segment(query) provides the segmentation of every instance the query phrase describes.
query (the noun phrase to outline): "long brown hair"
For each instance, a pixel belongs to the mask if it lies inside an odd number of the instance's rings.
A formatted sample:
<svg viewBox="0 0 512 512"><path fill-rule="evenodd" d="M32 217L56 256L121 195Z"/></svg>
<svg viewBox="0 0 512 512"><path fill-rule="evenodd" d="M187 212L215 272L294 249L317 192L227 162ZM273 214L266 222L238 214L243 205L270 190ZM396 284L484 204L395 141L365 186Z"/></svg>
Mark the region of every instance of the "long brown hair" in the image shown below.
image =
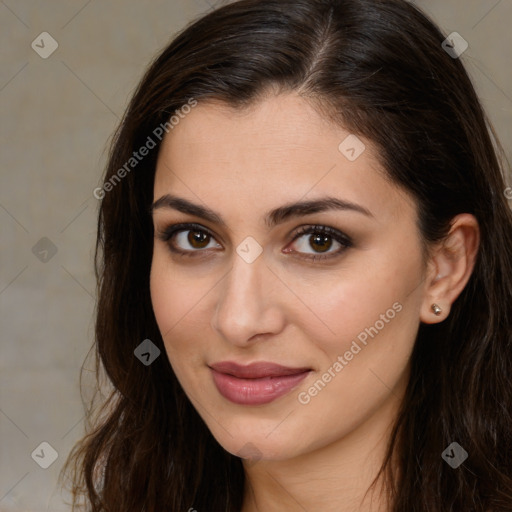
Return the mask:
<svg viewBox="0 0 512 512"><path fill-rule="evenodd" d="M98 294L95 348L99 372L104 371L113 389L87 435L72 451L65 471L71 469L77 505L82 495L92 512L155 512L170 511L239 512L243 501L244 475L241 459L228 453L217 443L185 395L170 366L153 313L149 289L149 277L153 246L153 228L150 213L156 159L161 140L155 135L176 111L191 101L217 100L241 109L257 101L271 85L281 91L296 91L316 104L320 112L356 134L370 138L377 146L390 179L415 197L419 213L419 225L425 244L443 240L455 215L465 212L475 215L481 228L481 245L473 273L446 321L433 325L421 324L411 361L411 377L382 470L392 497L392 512L468 512L511 511L512 502L512 215L504 195L505 183L496 140L460 59L448 55L441 45L446 36L414 6L402 0L242 0L222 6L185 28L152 63L139 85L114 137L101 195L96 256ZM453 470L440 455L455 440L470 454L462 466ZM149 338L163 354L147 367L134 356L135 347ZM132 167L125 166L150 136L157 146ZM398 462L398 471L391 473L391 457Z"/></svg>

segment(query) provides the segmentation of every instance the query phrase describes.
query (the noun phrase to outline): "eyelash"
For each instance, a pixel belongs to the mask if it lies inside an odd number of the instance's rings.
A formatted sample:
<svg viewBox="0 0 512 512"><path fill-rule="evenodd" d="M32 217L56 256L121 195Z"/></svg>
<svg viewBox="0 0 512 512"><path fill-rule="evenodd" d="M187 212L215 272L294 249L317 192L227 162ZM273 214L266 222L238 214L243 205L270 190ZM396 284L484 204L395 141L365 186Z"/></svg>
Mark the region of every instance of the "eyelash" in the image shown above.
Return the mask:
<svg viewBox="0 0 512 512"><path fill-rule="evenodd" d="M293 236L292 243L301 237L307 234L313 235L320 234L329 236L339 243L342 247L336 251L323 255L324 254L305 255L296 251L300 258L312 261L323 260L338 256L347 249L353 247L353 243L351 239L342 232L328 226L318 225L310 225L308 226L302 226ZM178 249L171 244L172 239L180 232L185 231L198 231L203 233L214 239L216 238L208 229L198 224L192 223L181 223L168 226L162 231L157 233L157 237L168 244L170 251L181 256L196 257L205 257L205 255L196 254L207 252L201 249L188 251Z"/></svg>
<svg viewBox="0 0 512 512"><path fill-rule="evenodd" d="M305 255L304 253L299 253L301 258L312 261L323 260L339 256L347 249L353 246L352 240L342 232L328 226L318 225L311 225L307 226L302 226L293 236L292 243L303 236L308 234L311 235L320 234L329 236L342 246L337 251L326 254L320 254L322 253Z"/></svg>

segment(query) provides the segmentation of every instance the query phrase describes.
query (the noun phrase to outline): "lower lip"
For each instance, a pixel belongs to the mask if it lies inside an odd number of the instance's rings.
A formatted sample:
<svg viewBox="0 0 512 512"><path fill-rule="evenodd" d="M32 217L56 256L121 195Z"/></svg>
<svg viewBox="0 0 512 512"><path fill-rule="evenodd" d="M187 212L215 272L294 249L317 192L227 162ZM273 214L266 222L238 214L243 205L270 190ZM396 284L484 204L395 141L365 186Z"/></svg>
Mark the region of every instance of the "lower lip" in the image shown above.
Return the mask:
<svg viewBox="0 0 512 512"><path fill-rule="evenodd" d="M291 375L253 379L248 379L238 378L231 375L218 372L212 369L213 380L220 394L225 398L234 403L242 405L260 405L269 403L284 395L290 391L306 378L310 372L308 371L297 374Z"/></svg>

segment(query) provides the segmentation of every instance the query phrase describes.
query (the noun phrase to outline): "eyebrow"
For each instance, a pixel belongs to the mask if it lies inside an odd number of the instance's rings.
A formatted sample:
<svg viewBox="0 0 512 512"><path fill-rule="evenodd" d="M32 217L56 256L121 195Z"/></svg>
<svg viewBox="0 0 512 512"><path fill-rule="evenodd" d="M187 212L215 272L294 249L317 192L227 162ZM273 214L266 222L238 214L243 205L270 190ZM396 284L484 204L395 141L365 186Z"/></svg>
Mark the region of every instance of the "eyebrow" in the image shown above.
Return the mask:
<svg viewBox="0 0 512 512"><path fill-rule="evenodd" d="M362 206L352 202L333 197L325 197L320 199L290 203L274 209L266 213L264 219L266 224L269 228L282 223L292 218L328 211L353 211L374 218L373 214L366 208ZM207 207L193 203L186 199L175 196L169 194L165 194L153 203L150 208L151 215L156 210L163 208L174 209L183 213L192 215L225 227L226 223L219 214Z"/></svg>

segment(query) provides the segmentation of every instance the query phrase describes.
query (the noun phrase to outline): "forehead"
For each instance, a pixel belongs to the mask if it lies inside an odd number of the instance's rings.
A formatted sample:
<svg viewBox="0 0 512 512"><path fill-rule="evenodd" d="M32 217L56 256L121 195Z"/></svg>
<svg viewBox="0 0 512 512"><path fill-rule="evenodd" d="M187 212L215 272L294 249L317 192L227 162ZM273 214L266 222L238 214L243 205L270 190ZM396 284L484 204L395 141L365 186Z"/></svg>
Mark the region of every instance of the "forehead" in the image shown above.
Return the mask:
<svg viewBox="0 0 512 512"><path fill-rule="evenodd" d="M201 102L175 126L164 140L162 152L173 153L179 159L179 153L187 159L208 157L206 153L228 160L245 157L257 150L260 162L265 158L267 162L275 157L283 157L288 161L301 160L295 156L298 152L316 154L316 138L336 128L319 115L307 101L295 94L282 94L280 95L269 95L264 99L244 109L236 109L221 102ZM331 152L336 157L337 143ZM188 150L195 150L193 154L183 155ZM339 129L341 135L345 132Z"/></svg>
<svg viewBox="0 0 512 512"><path fill-rule="evenodd" d="M168 192L215 205L217 209L241 209L246 212L270 208L282 203L328 195L338 195L348 201L363 203L372 211L396 215L399 210L414 208L411 198L385 178L376 150L370 142L323 118L310 103L296 94L271 95L244 110L236 110L224 104L200 101L165 137L158 157L154 191L155 199ZM346 140L359 155L354 161L352 152L346 153Z"/></svg>

